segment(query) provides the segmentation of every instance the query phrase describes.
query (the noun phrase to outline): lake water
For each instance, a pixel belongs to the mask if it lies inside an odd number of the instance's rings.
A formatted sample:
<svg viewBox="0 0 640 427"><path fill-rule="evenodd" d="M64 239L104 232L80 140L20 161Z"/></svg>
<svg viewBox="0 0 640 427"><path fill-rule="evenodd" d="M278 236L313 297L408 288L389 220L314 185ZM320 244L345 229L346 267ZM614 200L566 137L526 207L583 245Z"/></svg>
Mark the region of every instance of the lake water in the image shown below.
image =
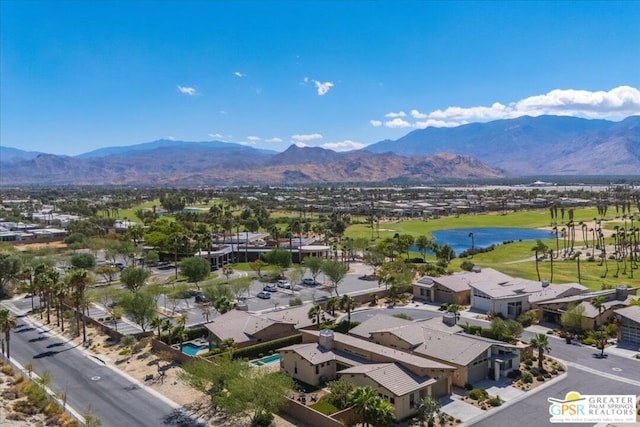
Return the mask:
<svg viewBox="0 0 640 427"><path fill-rule="evenodd" d="M431 233L436 244L447 244L452 247L457 256L462 252L471 248L471 239L468 234L472 232L474 237L474 248L485 248L493 245L500 244L506 241L518 241L544 239L554 236L550 231L531 229L513 228L468 228L464 229L437 230ZM417 251L415 244L411 250Z"/></svg>

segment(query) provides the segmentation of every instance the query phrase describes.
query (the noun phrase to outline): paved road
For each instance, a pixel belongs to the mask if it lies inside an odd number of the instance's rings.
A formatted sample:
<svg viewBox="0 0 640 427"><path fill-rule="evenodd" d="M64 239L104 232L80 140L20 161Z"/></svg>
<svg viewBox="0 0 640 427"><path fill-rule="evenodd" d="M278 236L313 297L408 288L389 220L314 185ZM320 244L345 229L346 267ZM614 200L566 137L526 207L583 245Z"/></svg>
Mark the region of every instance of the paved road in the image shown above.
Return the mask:
<svg viewBox="0 0 640 427"><path fill-rule="evenodd" d="M507 406L489 417L470 425L481 427L509 426L528 427L534 427L558 425L549 422L550 416L548 412L550 404L547 400L548 397L563 399L568 391L577 391L583 394L601 394L605 395L638 394L640 389L640 384L629 384L604 377L576 368L570 368L566 378L532 394L527 392L526 399L513 405ZM582 423L563 423L562 426L584 427L590 425Z"/></svg>
<svg viewBox="0 0 640 427"><path fill-rule="evenodd" d="M61 337L53 335L21 315L17 315L18 319L18 328L12 333L11 346L11 357L23 365L30 362L35 363L35 372L40 374L48 370L52 375L52 384L50 388L55 392L67 392L67 404L81 414L90 411L100 418L104 427L140 426L189 425L176 423L177 405L173 405L146 390L137 383L131 380L71 345ZM14 308L9 304L4 304L9 308Z"/></svg>

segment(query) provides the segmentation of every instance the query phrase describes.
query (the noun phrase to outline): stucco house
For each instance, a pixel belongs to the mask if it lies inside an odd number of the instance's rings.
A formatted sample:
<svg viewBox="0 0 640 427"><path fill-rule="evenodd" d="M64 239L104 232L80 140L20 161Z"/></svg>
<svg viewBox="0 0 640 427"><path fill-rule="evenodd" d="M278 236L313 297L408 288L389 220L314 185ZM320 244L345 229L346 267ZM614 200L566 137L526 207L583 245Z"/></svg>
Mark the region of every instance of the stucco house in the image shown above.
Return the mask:
<svg viewBox="0 0 640 427"><path fill-rule="evenodd" d="M402 350L418 356L450 365L455 367L452 379L454 385L463 387L468 383L472 384L487 378L495 379L506 376L508 372L518 367L520 360L519 347L502 342L465 334L460 332L461 328L457 326L445 326L440 318L435 318L425 322L421 321L416 322L400 319L385 315L379 314L365 321L350 331L351 334L385 346Z"/></svg>
<svg viewBox="0 0 640 427"><path fill-rule="evenodd" d="M483 312L501 313L504 317L514 319L523 313L531 309L534 305L551 299L582 294L587 292L587 288L577 283L557 284L551 284L547 281L537 281L519 278L515 278L504 283L488 282L470 282L471 292L471 309L476 311Z"/></svg>
<svg viewBox="0 0 640 427"><path fill-rule="evenodd" d="M473 271L469 272L466 271L442 276L424 276L413 282L413 292L414 298L428 302L433 302L463 305L469 305L470 301L471 289L470 284L479 282L498 283L506 283L513 278L498 271L491 268L486 268L482 269L476 266Z"/></svg>
<svg viewBox="0 0 640 427"><path fill-rule="evenodd" d="M419 400L427 396L437 398L451 394L453 366L425 358L355 337L327 330L318 331L310 330L302 330L303 343L285 347L279 350L281 370L296 379L312 385L318 385L342 377L360 386L371 386L394 406L396 419L404 419L417 413Z"/></svg>
<svg viewBox="0 0 640 427"><path fill-rule="evenodd" d="M310 305L296 307L264 313L251 313L239 310L232 310L217 317L212 321L204 325L208 330L212 338L216 342L232 339L238 348L245 347L298 334L300 329L309 328L317 328L313 320L308 317ZM331 316L324 314L332 320Z"/></svg>
<svg viewBox="0 0 640 427"><path fill-rule="evenodd" d="M533 308L539 310L539 319L546 321L551 321L556 323L560 323L561 316L565 311L574 306L581 306L583 310L581 326L585 330L596 329L602 325L613 321L615 315L614 311L628 306L631 300L635 299L638 288L632 288L622 285L614 289L600 290L562 298L558 298L534 303ZM595 307L592 302L596 297L600 297L605 301L600 308Z"/></svg>

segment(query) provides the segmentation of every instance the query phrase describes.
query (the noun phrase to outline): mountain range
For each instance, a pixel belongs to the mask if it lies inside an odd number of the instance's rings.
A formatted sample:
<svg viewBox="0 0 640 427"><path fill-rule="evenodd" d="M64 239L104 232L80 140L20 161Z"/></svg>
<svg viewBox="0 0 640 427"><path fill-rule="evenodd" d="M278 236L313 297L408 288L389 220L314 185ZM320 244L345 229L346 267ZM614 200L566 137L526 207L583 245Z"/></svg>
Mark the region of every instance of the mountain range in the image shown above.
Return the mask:
<svg viewBox="0 0 640 427"><path fill-rule="evenodd" d="M338 152L317 147L300 147L293 145L282 153L219 141L193 142L162 140L134 145L103 148L73 157L31 152L0 146L0 186L39 185L158 185L173 186L202 185L343 183L418 183L450 178L465 179L481 179L531 175L640 175L640 116L632 116L620 122L581 119L563 116L538 116L464 125L453 128L429 128L413 131L399 139L381 141L358 151Z"/></svg>

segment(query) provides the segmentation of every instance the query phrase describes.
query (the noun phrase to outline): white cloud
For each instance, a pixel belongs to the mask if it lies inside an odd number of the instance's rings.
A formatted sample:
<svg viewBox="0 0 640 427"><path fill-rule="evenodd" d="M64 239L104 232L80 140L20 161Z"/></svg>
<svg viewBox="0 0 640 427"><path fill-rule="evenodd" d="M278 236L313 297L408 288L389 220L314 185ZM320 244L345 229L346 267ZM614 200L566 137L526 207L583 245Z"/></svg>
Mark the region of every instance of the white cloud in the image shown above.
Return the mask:
<svg viewBox="0 0 640 427"><path fill-rule="evenodd" d="M296 142L295 144L296 146L301 148L308 147L308 145L302 142Z"/></svg>
<svg viewBox="0 0 640 427"><path fill-rule="evenodd" d="M266 139L265 142L270 143L279 143L283 142L282 138L274 137L272 138Z"/></svg>
<svg viewBox="0 0 640 427"><path fill-rule="evenodd" d="M385 122L384 125L389 128L402 128L411 127L411 124L405 120L404 120L400 118L396 118L392 120Z"/></svg>
<svg viewBox="0 0 640 427"><path fill-rule="evenodd" d="M322 144L321 147L332 150L337 151L348 151L357 150L362 148L366 146L366 144L349 140L344 140L344 141L328 143Z"/></svg>
<svg viewBox="0 0 640 427"><path fill-rule="evenodd" d="M325 82L323 83L319 81L315 80L314 81L317 89L317 93L320 97L324 95L335 85L331 82Z"/></svg>
<svg viewBox="0 0 640 427"><path fill-rule="evenodd" d="M197 90L195 88L186 86L182 86L178 85L177 88L179 92L186 95L193 96L197 94Z"/></svg>
<svg viewBox="0 0 640 427"><path fill-rule="evenodd" d="M254 136L249 136L248 135L247 140L254 142L262 141L261 140L262 138Z"/></svg>
<svg viewBox="0 0 640 427"><path fill-rule="evenodd" d="M167 136L167 139L173 141L177 140L176 139L174 136Z"/></svg>
<svg viewBox="0 0 640 427"><path fill-rule="evenodd" d="M421 112L415 109L412 109L410 114L411 114L412 117L416 119L424 119L428 117L428 115Z"/></svg>
<svg viewBox="0 0 640 427"><path fill-rule="evenodd" d="M211 138L216 139L220 139L224 138L224 136L218 133L212 134L213 133L209 133L208 136Z"/></svg>
<svg viewBox="0 0 640 427"><path fill-rule="evenodd" d="M316 133L312 134L296 134L291 136L291 139L297 142L306 142L319 139L321 139L324 137L320 134Z"/></svg>
<svg viewBox="0 0 640 427"><path fill-rule="evenodd" d="M370 120L370 124L374 127L379 127L383 125L382 121L378 120Z"/></svg>
<svg viewBox="0 0 640 427"><path fill-rule="evenodd" d="M386 118L393 118L406 117L406 113L404 111L400 111L398 112L390 112L386 114L385 115Z"/></svg>
<svg viewBox="0 0 640 427"><path fill-rule="evenodd" d="M453 122L438 120L429 119L425 121L418 121L414 123L414 127L419 129L423 129L429 127L454 127L468 123L466 122Z"/></svg>
<svg viewBox="0 0 640 427"><path fill-rule="evenodd" d="M316 88L317 92L318 95L321 96L325 95L333 86L334 88L334 83L329 81L325 82L322 82L318 80L312 79L308 77L304 77L303 79L303 83L306 83L313 82Z"/></svg>
<svg viewBox="0 0 640 427"><path fill-rule="evenodd" d="M548 115L562 115L589 118L614 119L621 119L628 116L640 114L640 89L628 86L620 86L607 91L594 91L567 89L555 89L545 94L532 96L506 104L496 102L489 106L458 107L454 106L425 113L413 109L410 113L412 118L419 119L412 124L400 118L405 116L404 112L388 113L385 117L394 119L383 124L387 127L395 128L413 127L423 129L427 127L452 127L474 122L484 122L501 119L508 119L527 115L531 116ZM370 120L371 125L378 128L381 122L377 120Z"/></svg>
<svg viewBox="0 0 640 427"><path fill-rule="evenodd" d="M239 77L244 77L247 75L237 71L236 70L233 74L234 76Z"/></svg>

